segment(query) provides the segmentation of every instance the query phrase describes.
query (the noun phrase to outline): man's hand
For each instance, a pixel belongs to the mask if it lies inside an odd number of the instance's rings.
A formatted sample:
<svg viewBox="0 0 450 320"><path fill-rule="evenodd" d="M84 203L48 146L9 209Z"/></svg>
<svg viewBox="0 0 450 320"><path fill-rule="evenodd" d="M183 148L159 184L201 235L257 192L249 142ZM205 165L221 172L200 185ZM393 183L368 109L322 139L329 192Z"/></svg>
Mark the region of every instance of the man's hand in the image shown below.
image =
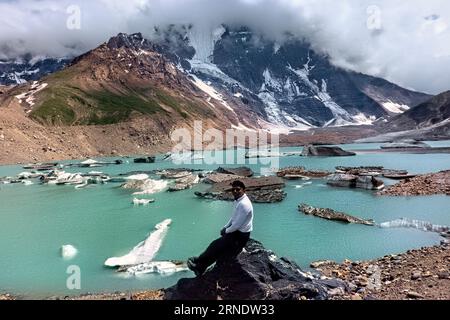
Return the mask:
<svg viewBox="0 0 450 320"><path fill-rule="evenodd" d="M223 228L220 233L222 235L220 236L225 236L226 232L226 228Z"/></svg>

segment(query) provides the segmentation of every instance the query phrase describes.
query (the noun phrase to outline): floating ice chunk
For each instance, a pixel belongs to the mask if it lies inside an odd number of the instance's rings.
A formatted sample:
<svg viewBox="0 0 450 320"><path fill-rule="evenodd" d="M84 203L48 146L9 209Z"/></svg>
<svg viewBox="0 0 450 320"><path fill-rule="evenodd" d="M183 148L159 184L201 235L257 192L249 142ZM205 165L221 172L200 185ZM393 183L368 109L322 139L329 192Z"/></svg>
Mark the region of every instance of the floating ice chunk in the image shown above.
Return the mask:
<svg viewBox="0 0 450 320"><path fill-rule="evenodd" d="M66 260L70 260L74 258L77 255L78 251L73 245L63 245L61 248L61 253L62 257Z"/></svg>
<svg viewBox="0 0 450 320"><path fill-rule="evenodd" d="M382 223L379 226L382 228L411 228L420 230L424 231L435 232L439 233L442 232L446 232L450 230L450 227L441 225L435 225L429 222L417 220L410 220L405 218L401 218L396 220Z"/></svg>
<svg viewBox="0 0 450 320"><path fill-rule="evenodd" d="M171 219L167 219L160 223L155 226L156 230L152 232L146 240L140 243L127 254L123 256L119 257L114 257L110 258L105 261L105 266L111 267L126 266L132 266L144 263L151 262L156 254L159 250L166 235L168 230L168 228L172 221Z"/></svg>
<svg viewBox="0 0 450 320"><path fill-rule="evenodd" d="M81 164L88 165L94 164L98 164L99 162L95 160L91 159L88 159L88 160L81 162Z"/></svg>
<svg viewBox="0 0 450 320"><path fill-rule="evenodd" d="M126 270L128 274L135 275L153 273L158 273L164 275L168 275L179 272L183 272L188 271L187 265L183 263L177 263L169 261L164 261L158 262L150 262L141 264L131 267Z"/></svg>
<svg viewBox="0 0 450 320"><path fill-rule="evenodd" d="M136 174L138 175L133 175L125 178L125 179L130 180L144 180L149 179L149 176L146 174Z"/></svg>
<svg viewBox="0 0 450 320"><path fill-rule="evenodd" d="M144 195L157 193L162 191L167 188L168 184L168 182L163 180L156 180L148 179L144 181L144 183L141 188L142 191L133 193L133 195Z"/></svg>
<svg viewBox="0 0 450 320"><path fill-rule="evenodd" d="M29 180L26 180L22 182L23 184L27 186L32 185L33 185L33 182Z"/></svg>
<svg viewBox="0 0 450 320"><path fill-rule="evenodd" d="M142 205L146 206L147 205L150 203L152 203L156 201L153 199L140 199L134 198L132 202L133 202L134 205Z"/></svg>

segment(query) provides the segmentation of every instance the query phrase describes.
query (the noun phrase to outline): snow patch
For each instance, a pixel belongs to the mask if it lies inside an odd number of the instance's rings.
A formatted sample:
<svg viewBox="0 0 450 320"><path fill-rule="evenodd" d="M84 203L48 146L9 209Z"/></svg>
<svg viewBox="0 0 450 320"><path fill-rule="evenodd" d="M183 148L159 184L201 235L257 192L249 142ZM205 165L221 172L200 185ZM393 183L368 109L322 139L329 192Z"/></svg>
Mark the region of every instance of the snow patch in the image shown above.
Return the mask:
<svg viewBox="0 0 450 320"><path fill-rule="evenodd" d="M213 54L215 45L216 42L221 39L222 35L227 31L222 25L212 31L208 28L198 28L194 27L189 33L189 44L194 47L195 51L194 59L204 62L212 62L211 58Z"/></svg>
<svg viewBox="0 0 450 320"><path fill-rule="evenodd" d="M411 108L407 105L395 103L390 100L389 100L386 102L382 103L383 108L387 111L393 113L400 114L410 109Z"/></svg>
<svg viewBox="0 0 450 320"><path fill-rule="evenodd" d="M277 91L281 93L282 91L283 86L281 84L277 79L273 78L269 70L268 71L267 67L263 73L264 81L263 87L262 85L261 91L265 90L268 87Z"/></svg>
<svg viewBox="0 0 450 320"><path fill-rule="evenodd" d="M276 55L279 51L281 47L282 46L278 43L274 43L273 52L274 55Z"/></svg>
<svg viewBox="0 0 450 320"><path fill-rule="evenodd" d="M229 110L233 112L235 112L234 111L223 98L223 96L216 91L212 86L206 83L193 74L192 76L194 80L195 81L192 81L198 88L207 94L212 98L218 101L225 107ZM215 105L211 104L209 100L206 101L211 105L213 106Z"/></svg>
<svg viewBox="0 0 450 320"><path fill-rule="evenodd" d="M35 99L34 95L48 86L48 84L46 83L39 84L37 81L34 81L29 91L16 96L15 96L19 101L20 104L25 98L25 102L31 107L35 104Z"/></svg>

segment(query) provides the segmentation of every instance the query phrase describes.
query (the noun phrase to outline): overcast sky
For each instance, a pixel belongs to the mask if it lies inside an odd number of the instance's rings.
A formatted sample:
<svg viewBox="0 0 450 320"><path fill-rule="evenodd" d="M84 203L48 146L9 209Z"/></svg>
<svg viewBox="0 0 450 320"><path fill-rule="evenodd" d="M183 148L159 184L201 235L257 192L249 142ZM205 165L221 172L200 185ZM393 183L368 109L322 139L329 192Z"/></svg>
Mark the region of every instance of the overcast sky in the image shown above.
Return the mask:
<svg viewBox="0 0 450 320"><path fill-rule="evenodd" d="M191 23L202 28L214 28L221 23L234 24L245 24L264 33L268 37L279 38L282 33L289 31L308 40L316 50L328 53L336 65L387 79L408 88L431 93L438 93L450 89L450 1L444 0L153 0L0 0L0 59L13 58L27 52L37 55L60 56L79 54L93 48L119 32L140 32L148 36L155 25L171 23ZM78 7L80 15L79 25L77 19Z"/></svg>

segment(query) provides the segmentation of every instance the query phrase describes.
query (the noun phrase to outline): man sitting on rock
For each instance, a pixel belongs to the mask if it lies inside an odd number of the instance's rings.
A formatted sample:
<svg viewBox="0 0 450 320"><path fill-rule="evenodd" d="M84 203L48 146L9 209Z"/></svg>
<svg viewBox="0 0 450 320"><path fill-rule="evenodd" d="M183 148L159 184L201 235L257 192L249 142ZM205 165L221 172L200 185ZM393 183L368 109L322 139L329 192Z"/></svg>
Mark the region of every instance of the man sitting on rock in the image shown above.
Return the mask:
<svg viewBox="0 0 450 320"><path fill-rule="evenodd" d="M253 229L253 207L251 201L245 193L246 188L243 182L239 181L234 181L231 185L234 198L235 198L233 215L227 224L220 232L221 238L217 239L211 243L205 251L198 257L193 257L188 259L187 265L197 276L201 276L207 269L210 266L218 260L233 259L242 251L250 237L250 234Z"/></svg>

